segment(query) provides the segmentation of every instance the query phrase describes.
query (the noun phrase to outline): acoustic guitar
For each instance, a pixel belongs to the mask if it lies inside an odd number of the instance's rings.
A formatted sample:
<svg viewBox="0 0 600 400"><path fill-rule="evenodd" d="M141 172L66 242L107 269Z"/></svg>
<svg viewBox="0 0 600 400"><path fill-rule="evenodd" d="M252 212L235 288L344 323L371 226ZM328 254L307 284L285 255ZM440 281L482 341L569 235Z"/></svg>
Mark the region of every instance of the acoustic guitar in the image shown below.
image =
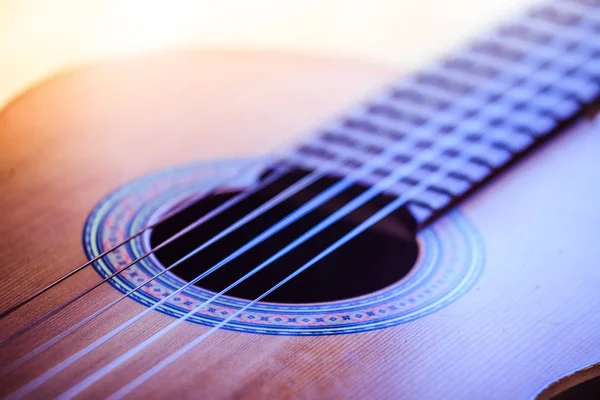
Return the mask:
<svg viewBox="0 0 600 400"><path fill-rule="evenodd" d="M397 72L357 61L272 53L184 51L108 61L57 75L19 96L0 113L0 308L1 312L0 393L5 399L138 398L326 398L497 399L600 398L600 210L600 130L593 117L600 91L600 2L593 0L561 0L544 4L420 70L399 78Z"/></svg>

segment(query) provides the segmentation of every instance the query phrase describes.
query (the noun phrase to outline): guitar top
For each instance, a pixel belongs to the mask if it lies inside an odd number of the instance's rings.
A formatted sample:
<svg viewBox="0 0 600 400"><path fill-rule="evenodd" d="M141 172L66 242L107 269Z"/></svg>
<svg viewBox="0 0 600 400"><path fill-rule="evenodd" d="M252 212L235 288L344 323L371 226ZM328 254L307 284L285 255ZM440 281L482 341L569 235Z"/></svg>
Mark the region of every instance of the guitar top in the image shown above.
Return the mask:
<svg viewBox="0 0 600 400"><path fill-rule="evenodd" d="M600 126L594 120L600 99L600 3L594 0L560 0L544 4L409 76L360 62L281 54L189 51L108 61L57 76L19 96L0 113L0 324L0 396L7 398L336 398L595 399L600 397L600 247L596 236L600 222Z"/></svg>

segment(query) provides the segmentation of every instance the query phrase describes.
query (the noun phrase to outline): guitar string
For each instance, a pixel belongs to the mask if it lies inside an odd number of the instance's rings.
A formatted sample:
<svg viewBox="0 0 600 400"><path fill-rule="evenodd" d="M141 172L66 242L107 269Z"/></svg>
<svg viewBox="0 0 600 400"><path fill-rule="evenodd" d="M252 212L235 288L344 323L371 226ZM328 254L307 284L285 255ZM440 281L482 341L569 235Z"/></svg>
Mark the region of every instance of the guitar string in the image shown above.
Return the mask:
<svg viewBox="0 0 600 400"><path fill-rule="evenodd" d="M145 231L155 226L163 220L167 219L177 212L182 210L176 210L172 213L170 213L157 222L152 225L145 227L141 231L134 234L120 243L119 243L72 271L39 291L23 301L0 314L0 318L4 317L27 303L33 299L74 274L84 267L101 258L122 245L126 242L138 236ZM133 261L133 263L124 267L123 270L127 269L128 267L146 257L154 251L159 249L151 249L150 251L138 259ZM108 276L105 280L98 284L98 286L113 277L114 276ZM165 245L171 242L167 239L167 243L162 243ZM86 294L88 292L83 292L81 296ZM0 346L1 346L4 341L0 341ZM97 285L89 290L92 291ZM121 272L120 271L115 273L115 275ZM173 237L169 239L176 239ZM187 232L180 232L185 233Z"/></svg>
<svg viewBox="0 0 600 400"><path fill-rule="evenodd" d="M361 225L304 265L298 270L291 274L276 285L226 319L221 322L189 343L150 368L132 381L122 387L106 399L115 400L120 399L127 395L161 371L178 358L180 357L211 335L218 331L235 317L241 315L241 313L308 268L318 261L337 249L362 232L370 226L380 220L400 206L403 202L399 202L399 204L392 207L388 211L386 206L382 211L381 216L375 215L372 221L365 221L368 223ZM158 340L158 337L152 337L149 342L141 346L140 350ZM192 312L185 316L172 325L177 325L194 313ZM60 399L71 398L69 391L59 397ZM84 385L82 389L89 387L85 382L80 382ZM71 388L78 393L77 388ZM175 327L171 326L167 331ZM107 373L113 370L110 368Z"/></svg>
<svg viewBox="0 0 600 400"><path fill-rule="evenodd" d="M111 338L138 320L142 317L168 300L168 298L162 300L157 304L146 310L138 316L134 317L134 321L128 322L116 330L106 335L95 343L94 343L84 351L85 354L80 353L74 357L77 359L66 360L66 364L70 365L71 364L83 356ZM456 137L442 138L438 144L450 144L459 143L461 138L462 140L467 136L454 136ZM174 296L196 281L192 281L172 294L171 297ZM62 365L50 374L53 375L64 369L68 365ZM396 171L398 177L407 173L405 172L406 167ZM424 154L429 154L431 151L421 153L417 158L429 159L422 155ZM438 155L437 153L432 153L434 157ZM45 378L50 379L47 375ZM392 181L397 177L393 177ZM221 265L215 265L218 267ZM40 384L43 382L37 382Z"/></svg>
<svg viewBox="0 0 600 400"><path fill-rule="evenodd" d="M107 397L107 400L116 400L122 398L158 373L174 361L213 334L218 331L229 322L286 283L360 234L370 227L401 207L410 199L411 194L399 197L385 206L335 242L271 288L233 314L191 341L125 385L114 393ZM426 190L428 185L435 183L435 179L444 180L446 171L439 171L439 177L432 175L429 183L425 182L422 186L422 191ZM63 400L72 397L66 392L66 396L60 395L58 398ZM183 322L187 317L176 320L173 324ZM155 338L144 347L146 347L159 338Z"/></svg>
<svg viewBox="0 0 600 400"><path fill-rule="evenodd" d="M238 315L291 279L336 249L344 244L376 222L388 215L403 203L399 202L397 206L391 207L387 213L383 209L380 217L374 216L373 222L369 223L364 223L351 232L314 258L298 270L291 274L272 288L238 311L208 331L201 335L185 346L169 356L108 397L108 399L114 400L122 398L151 378L171 363L204 340L209 336L217 331ZM363 224L364 228L360 229Z"/></svg>
<svg viewBox="0 0 600 400"><path fill-rule="evenodd" d="M365 174L360 174L357 176L348 176L346 177L331 188L329 189L334 189L338 185L343 184L347 179L348 184L342 187L342 190L346 188L350 184L359 179L362 175L366 175L369 171L365 169ZM383 161L385 154L389 153L393 155L394 151L395 151L405 145L404 142L397 142L383 154L381 154L378 158ZM154 248L156 249L151 249L148 253L134 261L121 270L121 271L130 266L149 254L153 251L158 249ZM437 121L437 119L441 118L439 115L437 118L433 118L428 122L431 123ZM417 129L417 131L423 131L427 126L423 126ZM106 281L114 276L109 276L103 281ZM374 168L379 164L372 162ZM461 103L460 101L455 104L455 106L459 106ZM12 336L22 333L21 331ZM6 341L0 342L0 344L5 342Z"/></svg>
<svg viewBox="0 0 600 400"><path fill-rule="evenodd" d="M170 297L174 296L186 287L194 283L199 279L196 279L196 280L190 283L174 293L168 298L161 300L160 304L155 305L157 306L157 307L166 301L169 300ZM418 160L433 151L435 149L431 149L428 151L426 151L419 154L416 158L416 160ZM413 166L409 164L400 170L402 173L406 173L407 168ZM438 144L442 144L447 142L450 140L448 139L443 139L438 142ZM438 153L433 153L434 157L438 155ZM416 164L414 164L415 166L414 170L415 169L417 168ZM220 267L220 265L218 265L214 267ZM211 271L206 271L208 272L212 272L213 268ZM102 340L104 341L108 340L108 337L106 340ZM156 307L151 308L153 309L156 308ZM454 141L451 142L454 143ZM146 311L150 312L147 310L146 310Z"/></svg>
<svg viewBox="0 0 600 400"><path fill-rule="evenodd" d="M72 393L69 391L72 390L77 393L84 389L94 382L99 379L143 349L159 338L199 310L215 298L219 296L237 284L243 281L250 276L262 269L260 265L259 266L231 285L223 291L216 295L211 299L192 310L185 316L180 318L151 337L126 353L111 363L74 386L64 394ZM380 217L375 219L365 227L361 229L357 228L345 236L323 252L314 259L310 261L306 268L313 264L317 261L361 232L365 229L396 209L406 202L406 195L391 203L395 204L387 213L385 213ZM262 264L263 267L285 254L289 249L291 250L304 241L301 237L284 248ZM453 161L455 163L462 161L468 162L472 159L473 155L472 153L467 156L457 155ZM271 290L267 292L251 303L243 309L246 309L263 298L282 284L286 282L283 281ZM436 176L440 175L442 177L450 171L442 168L432 176ZM317 226L313 228L317 233L323 230L327 225L321 227ZM297 274L293 273L287 280L287 277L285 281L289 280ZM231 316L227 321L231 320L238 312ZM306 235L309 239L311 236L308 231ZM217 327L213 329L213 332L219 328ZM393 178L390 183L394 182ZM387 206L383 208L387 210ZM69 398L69 396L65 396L65 398ZM449 164L453 164L451 161ZM227 322L223 322L222 325ZM171 362L170 360L167 364Z"/></svg>
<svg viewBox="0 0 600 400"><path fill-rule="evenodd" d="M268 235L270 236L290 223L304 215L321 204L325 202L324 198L328 199L334 197L334 193L329 194L325 192L332 191L333 186L314 198L273 226L226 258L167 296L155 304L133 317L95 341L47 371L12 394L9 398L19 398L27 394L65 369L142 318L150 313L172 298L204 277L213 272L241 254L258 244ZM401 176L407 173L408 169L416 165L413 161L396 171L394 177ZM431 148L421 154L416 160L424 156L422 155L431 153L432 158L440 154ZM374 196L374 192L371 187L369 195ZM363 171L364 175L369 171ZM392 180L389 176L386 180Z"/></svg>
<svg viewBox="0 0 600 400"><path fill-rule="evenodd" d="M183 208L177 208L166 214L153 223L132 234L116 244L99 254L48 284L14 305L5 310L0 313L0 319L4 318L54 287L82 270L88 266L99 260L130 241L138 237L145 232L154 228L161 223L187 208L190 203L189 201ZM236 174L232 173L230 176L207 191L208 195L219 187L236 178ZM254 160L241 167L240 170L244 170L262 163ZM192 203L200 199L196 198L191 200Z"/></svg>
<svg viewBox="0 0 600 400"><path fill-rule="evenodd" d="M59 334L18 359L14 362L0 370L0 376L7 374L48 348L77 329L98 316L127 297L162 275L184 262L202 250L266 211L277 204L296 193L296 192L309 185L323 176L324 172L320 172L311 174L296 182L261 206L226 228L210 239L163 270L127 292L87 317L72 326L67 330ZM15 337L23 333L24 329L14 334ZM210 217L207 213L203 218Z"/></svg>
<svg viewBox="0 0 600 400"><path fill-rule="evenodd" d="M0 346L4 345L33 327L64 309L76 301L146 257L177 239L239 201L248 195L248 194L232 199L177 233L162 243L131 262L122 268L112 273L97 283L48 312L0 342ZM335 162L325 162L322 167L314 171L284 191L285 195L279 195L260 208L261 213L265 211L320 179L335 166ZM318 206L349 187L364 175L366 175L371 171L365 170L365 173L346 177L326 190L318 200L321 202L309 203L312 207L290 218L287 223L264 238L270 236ZM208 242L188 254L171 266L175 266L191 257L232 231L234 229L222 232ZM235 229L259 215L253 212L251 218L244 217L241 221L235 223ZM397 144L394 148L406 145L402 142ZM382 154L380 162L385 161ZM376 167L378 163L374 162L372 166ZM261 242L259 241L254 243L252 247Z"/></svg>
<svg viewBox="0 0 600 400"><path fill-rule="evenodd" d="M86 266L109 253L126 242L136 237L141 233L146 230L153 226L150 226L145 228L141 231L124 240L124 241L116 245L97 256L81 266L77 268L73 271L64 276L53 283L42 289L35 294L21 302L21 303L0 314L0 319L16 309L20 307L39 295L73 274L77 272L81 269ZM168 219L171 215L166 215L163 219Z"/></svg>
<svg viewBox="0 0 600 400"><path fill-rule="evenodd" d="M142 383L143 383L143 379L141 382L138 382L138 385ZM255 302L259 300L261 299L257 299ZM261 298L264 297L263 295ZM342 244L343 244L343 243L342 242ZM290 278L291 278L291 277L290 276ZM282 284L283 284L283 283L282 282ZM265 295L266 295L266 294L265 293ZM170 361L169 360L169 362L170 362ZM143 377L142 376L142 378L143 378ZM134 387L133 386L133 388L134 388ZM126 389L126 388L125 387L125 389ZM130 390L131 390L131 389L130 388Z"/></svg>
<svg viewBox="0 0 600 400"><path fill-rule="evenodd" d="M426 190L429 185L441 181L452 169L442 168L385 206L285 278L258 297L195 339L148 370L108 398L120 398L138 386L196 345L253 305L293 278L331 253L365 230L409 201L411 196L415 196ZM57 400L64 400L71 399L146 348L152 344L229 290L245 280L302 243L332 224L328 223L323 226L318 225L285 247L225 289L160 330L106 365L80 381L58 396ZM456 157L448 166L455 167L470 161L470 157ZM358 208L353 204L348 203L349 211L341 209L338 211L343 215ZM332 221L337 221L340 217L332 213ZM392 180L381 185L383 189L394 181ZM379 187L374 192L379 193Z"/></svg>
<svg viewBox="0 0 600 400"><path fill-rule="evenodd" d="M24 306L33 300L54 287L115 250L130 241L138 237L146 231L154 228L159 224L165 221L180 212L188 208L194 201L200 199L196 199L191 202L188 202L184 207L173 210L152 224L131 235L84 263L37 291L18 303L1 312L0 313L0 319L4 318L10 314ZM88 290L90 291L101 285L132 265L145 258L159 248L153 248L130 264L115 272L114 276L108 276L96 286ZM240 168L241 171L249 167L264 164L267 157L264 157L260 162L251 162L247 165ZM168 243L160 243L166 245L192 229L188 229L184 232L178 232L173 236L167 239ZM221 181L213 187L213 191L226 184L228 180L236 178L235 174L226 179ZM295 143L299 144L303 138L305 140L318 135L313 133L308 135L300 135L300 138L296 139ZM8 341L4 339L0 341L0 348ZM88 291L79 294L82 296L88 293ZM275 152L271 152L272 159ZM211 190L206 192L210 194ZM46 318L50 316L42 316Z"/></svg>
<svg viewBox="0 0 600 400"><path fill-rule="evenodd" d="M274 286L236 312L159 362L109 396L107 400L118 400L127 395L153 377L177 359L218 331L228 323L243 312L298 275L370 227L396 210L409 200L399 198L384 207L378 212L319 254ZM64 400L72 398L128 360L183 322L198 311L200 307L191 311L171 324L155 334L108 365L102 368L57 397L57 399Z"/></svg>
<svg viewBox="0 0 600 400"><path fill-rule="evenodd" d="M0 341L0 347L4 346L12 340L26 332L35 326L59 312L94 290L111 279L115 277L135 264L144 259L154 252L163 248L184 235L233 206L252 194L283 176L285 170L274 173L263 181L257 183L249 188L249 191L244 191L223 203L200 218L185 227L156 246L124 266L105 277L101 280L44 314L22 328ZM305 182L301 182L308 184L309 178Z"/></svg>
<svg viewBox="0 0 600 400"><path fill-rule="evenodd" d="M192 224L165 241L155 248L152 249L127 265L121 269L108 276L100 282L83 292L79 295L74 297L60 306L44 315L24 328L15 333L8 338L0 341L0 345L2 345L19 335L30 329L35 325L55 314L66 307L71 304L79 298L88 293L110 279L139 261L143 259L153 252L156 251L170 243L174 240L196 227L201 223L205 222L207 218L203 218L198 222ZM325 174L319 174L318 176L306 177L314 181L315 181ZM7 370L12 370L13 367L0 371L0 374ZM229 207L221 207L218 211L222 211ZM29 354L26 358L30 358L34 356L34 354ZM43 351L43 349L37 350L33 351L37 353ZM201 249L197 249L194 254L200 250L207 246L203 246ZM348 183L352 183L355 180L350 179ZM55 340L51 338L50 342L55 342ZM19 363L27 361L22 359ZM397 144L401 147L404 143ZM42 345L46 348L50 345ZM229 204L226 206L230 206L233 204ZM342 189L346 187L345 185Z"/></svg>

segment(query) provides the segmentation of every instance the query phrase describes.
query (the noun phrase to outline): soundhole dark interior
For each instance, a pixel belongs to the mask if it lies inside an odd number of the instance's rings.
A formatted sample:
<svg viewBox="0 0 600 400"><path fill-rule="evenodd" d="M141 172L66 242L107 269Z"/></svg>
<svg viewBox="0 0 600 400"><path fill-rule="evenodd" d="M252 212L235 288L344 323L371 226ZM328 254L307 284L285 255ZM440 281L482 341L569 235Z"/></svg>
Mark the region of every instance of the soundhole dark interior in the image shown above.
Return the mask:
<svg viewBox="0 0 600 400"><path fill-rule="evenodd" d="M580 383L567 389L562 392L557 394L550 399L555 400L596 400L600 398L600 376L595 377Z"/></svg>
<svg viewBox="0 0 600 400"><path fill-rule="evenodd" d="M383 288L403 278L412 268L419 253L415 235L416 225L406 210L401 209L374 225L268 295L263 301L286 303L304 303L332 301L363 295ZM379 195L338 221L325 228L316 230L317 234L287 253L277 258L260 270L227 291L227 295L247 299L255 299L352 230L383 206L392 200L391 196ZM286 246L315 227L330 215L366 190L364 186L354 185L272 235L256 244L197 282L197 286L216 292L221 291L270 258ZM329 177L317 181L203 249L171 270L176 275L187 281L192 280L238 250L337 182L337 178ZM306 172L296 171L287 174L210 219L157 252L156 256L164 266L168 267L193 251L303 177ZM151 234L151 246L156 246L180 230L238 194L238 191L221 191L205 197L157 226Z"/></svg>

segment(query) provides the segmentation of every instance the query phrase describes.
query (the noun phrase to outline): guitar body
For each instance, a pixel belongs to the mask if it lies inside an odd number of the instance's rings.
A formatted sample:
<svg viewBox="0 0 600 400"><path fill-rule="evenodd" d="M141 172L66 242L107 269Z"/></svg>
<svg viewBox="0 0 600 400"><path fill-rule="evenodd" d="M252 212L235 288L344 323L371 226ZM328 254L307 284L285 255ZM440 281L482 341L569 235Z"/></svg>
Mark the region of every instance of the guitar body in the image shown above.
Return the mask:
<svg viewBox="0 0 600 400"><path fill-rule="evenodd" d="M142 398L416 398L531 399L558 379L600 361L600 246L598 241L600 192L599 129L588 119L537 149L533 153L418 234L419 255L414 272L380 293L395 293L429 264L441 274L450 266L465 273L428 304L426 294L393 315L395 323L376 325L385 318L360 322L364 310L351 315L354 324L337 325L346 315L320 302L310 316L318 326L289 321L294 311L279 313L289 320L260 333L247 318L235 328L219 330L127 394ZM398 75L395 71L356 61L269 53L183 52L112 61L61 74L16 98L0 115L0 306L4 310L73 269L95 253L85 242L102 210L98 204L114 205L105 197L120 188L123 202L137 190L128 183L144 176L140 185L169 184L183 176L154 174L183 164L191 177L201 175L200 186L251 159L260 159L267 150L310 130ZM176 319L167 312L152 311L136 324L28 391L15 392L148 307L139 300L125 299L35 357L1 374L0 395L51 398L71 388ZM105 398L210 329L210 325L186 321L78 393L81 398ZM7 367L123 293L114 285L104 284L66 309L10 341L1 350L1 364ZM3 339L101 279L97 265L87 268L2 320ZM339 281L353 265L339 265ZM552 390L584 378L576 374ZM413 288L427 290L431 275ZM133 200L145 205L154 199L141 197ZM316 323L319 312L332 321ZM346 301L370 300L370 294ZM276 307L261 314L277 315ZM598 375L593 366L585 376Z"/></svg>

